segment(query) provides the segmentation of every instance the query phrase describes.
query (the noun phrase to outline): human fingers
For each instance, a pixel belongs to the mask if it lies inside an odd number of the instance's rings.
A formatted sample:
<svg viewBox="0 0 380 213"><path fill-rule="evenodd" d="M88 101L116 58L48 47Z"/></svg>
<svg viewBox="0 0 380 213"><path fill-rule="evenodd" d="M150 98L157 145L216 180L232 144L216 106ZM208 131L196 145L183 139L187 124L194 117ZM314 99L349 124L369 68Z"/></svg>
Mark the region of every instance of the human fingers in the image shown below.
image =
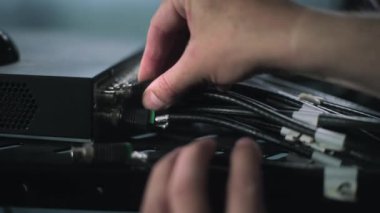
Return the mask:
<svg viewBox="0 0 380 213"><path fill-rule="evenodd" d="M187 43L186 36L187 29L186 22L177 11L171 0L165 0L160 6L151 21L147 36L146 46L142 58L138 75L138 80L143 81L153 79L163 72L171 64L173 55L178 58L178 54L182 53L185 45Z"/></svg>
<svg viewBox="0 0 380 213"><path fill-rule="evenodd" d="M191 144L182 149L173 170L173 173L170 179L169 188L169 194L168 198L171 212L192 213L196 212L199 213L205 213L209 212L209 207L206 187L207 183L207 173L209 161L213 155L216 146L215 141L208 139L202 139Z"/></svg>
<svg viewBox="0 0 380 213"><path fill-rule="evenodd" d="M167 199L167 190L169 178L172 172L172 170L180 150L176 149L170 153L158 162L153 168L149 178L147 186L145 190L143 201L141 207L141 213L168 213L169 209Z"/></svg>
<svg viewBox="0 0 380 213"><path fill-rule="evenodd" d="M143 103L145 107L149 109L156 110L163 109L169 107L175 100L177 98L187 90L192 87L203 82L207 81L208 73L204 72L206 63L205 64L203 60L194 49L190 43L181 57L174 66L173 66L167 71L163 73L152 82L145 91L143 97Z"/></svg>
<svg viewBox="0 0 380 213"><path fill-rule="evenodd" d="M232 213L256 213L263 212L262 194L261 189L262 185L261 178L260 165L261 153L257 145L249 138L240 138L237 142L232 153L230 174L228 182L227 195L227 212Z"/></svg>

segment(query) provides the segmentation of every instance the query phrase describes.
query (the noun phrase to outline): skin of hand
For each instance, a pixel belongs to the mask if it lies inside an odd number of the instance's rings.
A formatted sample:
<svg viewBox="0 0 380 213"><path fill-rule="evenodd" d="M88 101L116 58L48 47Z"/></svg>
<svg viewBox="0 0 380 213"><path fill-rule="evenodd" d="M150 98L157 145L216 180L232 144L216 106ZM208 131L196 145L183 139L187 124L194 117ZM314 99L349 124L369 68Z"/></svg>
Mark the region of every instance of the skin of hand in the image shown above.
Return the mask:
<svg viewBox="0 0 380 213"><path fill-rule="evenodd" d="M146 47L142 60L138 77L140 81L155 79L145 92L143 100L144 106L151 109L160 109L170 106L175 98L191 87L205 82L223 86L239 80L250 74L252 67L268 64L274 64L288 53L293 26L302 8L288 1L279 0L164 0L152 19L148 33Z"/></svg>
<svg viewBox="0 0 380 213"><path fill-rule="evenodd" d="M379 15L362 15L312 10L295 4L287 0L164 0L152 19L148 33L146 46L141 63L138 77L140 81L155 79L144 93L143 103L146 108L158 110L169 107L175 100L179 96L191 87L204 83L209 83L219 86L228 85L244 78L252 73L254 67L263 66L276 67L293 71L303 74L312 74L323 78L338 79L360 90L379 96L380 86L377 81L380 77L380 62L378 58L380 51L380 22Z"/></svg>
<svg viewBox="0 0 380 213"><path fill-rule="evenodd" d="M206 188L207 182L207 171L209 166L209 162L214 152L216 144L212 139L202 138L182 148L178 148L165 156L156 164L152 170L145 192L141 208L141 213L173 213L177 212L186 213L205 213L210 212ZM261 178L260 165L261 153L257 145L250 138L242 138L237 141L231 156L231 165L227 188L227 201L226 212L241 213L263 212L263 206L261 194Z"/></svg>
<svg viewBox="0 0 380 213"><path fill-rule="evenodd" d="M378 82L380 78L380 42L376 42L380 36L380 15L375 13L357 13L322 11L317 11L305 9L297 22L293 32L293 47L294 57L288 58L286 63L290 69L299 70L301 74L314 75L319 78L323 78L334 83L338 83L369 94L375 96L380 97L380 85Z"/></svg>

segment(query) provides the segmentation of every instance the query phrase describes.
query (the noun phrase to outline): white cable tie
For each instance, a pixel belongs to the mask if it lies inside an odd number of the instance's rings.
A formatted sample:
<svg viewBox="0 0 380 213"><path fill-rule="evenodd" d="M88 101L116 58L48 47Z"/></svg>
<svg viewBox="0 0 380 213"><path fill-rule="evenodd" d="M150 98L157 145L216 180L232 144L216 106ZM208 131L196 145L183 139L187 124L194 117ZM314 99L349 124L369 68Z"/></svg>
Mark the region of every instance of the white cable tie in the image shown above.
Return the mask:
<svg viewBox="0 0 380 213"><path fill-rule="evenodd" d="M324 170L324 196L330 199L349 202L355 202L357 194L358 188L357 177L358 179L358 169L355 167L326 167Z"/></svg>
<svg viewBox="0 0 380 213"><path fill-rule="evenodd" d="M292 118L305 123L312 125L316 127L317 126L320 113L318 112L308 112L296 111L292 113Z"/></svg>
<svg viewBox="0 0 380 213"><path fill-rule="evenodd" d="M299 100L307 101L312 103L316 105L320 105L321 104L321 100L323 100L323 98L316 96L306 93L300 93L298 96Z"/></svg>
<svg viewBox="0 0 380 213"><path fill-rule="evenodd" d="M280 131L280 133L282 136L291 135L296 136L294 137L299 137L300 133L291 129L290 129L286 127L282 127Z"/></svg>
<svg viewBox="0 0 380 213"><path fill-rule="evenodd" d="M315 142L322 147L326 148L327 149L336 151L340 151L344 150L344 146L346 135L341 133L336 132L321 128L317 128L317 129L314 136Z"/></svg>
<svg viewBox="0 0 380 213"><path fill-rule="evenodd" d="M310 144L314 142L314 138L308 135L303 134L299 137L299 141L303 143Z"/></svg>
<svg viewBox="0 0 380 213"><path fill-rule="evenodd" d="M307 145L313 149L317 151L322 152L322 153L326 151L326 149L318 145L318 144L313 143L311 144L305 144Z"/></svg>
<svg viewBox="0 0 380 213"><path fill-rule="evenodd" d="M312 149L323 153L324 152L327 150L323 147L322 147L315 143L314 138L308 135L302 134L298 139L300 142L307 146L311 147Z"/></svg>
<svg viewBox="0 0 380 213"><path fill-rule="evenodd" d="M297 111L304 112L314 112L318 113L317 112L321 114L324 112L323 110L311 104L303 103L301 108Z"/></svg>
<svg viewBox="0 0 380 213"><path fill-rule="evenodd" d="M291 129L290 129L286 127L282 127L280 131L280 134L285 137L284 138L285 140L291 142L295 142L297 141L299 136L300 136L300 133Z"/></svg>
<svg viewBox="0 0 380 213"><path fill-rule="evenodd" d="M287 141L292 142L296 142L297 141L297 137L293 135L285 135L284 139Z"/></svg>
<svg viewBox="0 0 380 213"><path fill-rule="evenodd" d="M342 165L342 160L326 154L316 151L314 151L311 158L315 161L322 164L327 166L331 166L338 167Z"/></svg>

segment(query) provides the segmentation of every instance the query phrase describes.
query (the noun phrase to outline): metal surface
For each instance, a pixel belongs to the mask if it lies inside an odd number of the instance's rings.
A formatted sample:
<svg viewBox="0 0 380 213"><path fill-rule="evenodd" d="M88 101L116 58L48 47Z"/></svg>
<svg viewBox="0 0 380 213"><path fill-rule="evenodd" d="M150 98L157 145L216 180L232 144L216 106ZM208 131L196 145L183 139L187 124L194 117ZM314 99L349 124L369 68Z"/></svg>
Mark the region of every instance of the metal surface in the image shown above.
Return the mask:
<svg viewBox="0 0 380 213"><path fill-rule="evenodd" d="M143 41L127 37L123 38L105 37L74 32L42 30L8 29L8 32L12 37L19 49L20 55L20 61L14 64L7 65L0 68L0 74L27 75L44 76L90 78L94 77L122 60L127 58L143 47Z"/></svg>

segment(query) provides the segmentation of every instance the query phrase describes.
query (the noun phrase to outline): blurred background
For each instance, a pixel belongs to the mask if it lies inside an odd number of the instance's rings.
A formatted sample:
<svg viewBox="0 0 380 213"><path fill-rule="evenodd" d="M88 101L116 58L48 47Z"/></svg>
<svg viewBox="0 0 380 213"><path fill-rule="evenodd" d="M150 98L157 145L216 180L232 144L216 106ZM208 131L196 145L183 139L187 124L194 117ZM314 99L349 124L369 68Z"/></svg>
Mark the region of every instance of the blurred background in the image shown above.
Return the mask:
<svg viewBox="0 0 380 213"><path fill-rule="evenodd" d="M144 39L149 23L150 19L160 2L159 0L79 0L53 0L0 0L0 28L4 29L17 27L38 29L42 29L46 28L67 31L77 31L99 35L126 36L133 38L137 38ZM337 9L342 8L343 5L341 0L297 0L297 2L313 6Z"/></svg>
<svg viewBox="0 0 380 213"><path fill-rule="evenodd" d="M36 30L53 29L64 32L72 31L99 36L106 36L111 35L114 37L126 37L141 41L145 41L146 34L150 20L160 2L159 0L62 0L0 0L0 29L17 28ZM298 3L314 7L324 8L336 10L348 9L363 1L323 0L296 0ZM74 212L83 213L88 211L49 210L20 208L5 207L0 209L0 213L8 213L12 212L19 213L35 213L54 212L59 213ZM359 5L365 7L367 3L361 3Z"/></svg>
<svg viewBox="0 0 380 213"><path fill-rule="evenodd" d="M103 35L124 36L126 35L132 38L144 38L151 17L155 10L159 4L159 0L79 0L81 1L73 0L33 0L29 1L21 0L0 0L0 28L4 29L11 28L30 28L43 30L45 28L54 29L58 31L77 31L99 35Z"/></svg>

